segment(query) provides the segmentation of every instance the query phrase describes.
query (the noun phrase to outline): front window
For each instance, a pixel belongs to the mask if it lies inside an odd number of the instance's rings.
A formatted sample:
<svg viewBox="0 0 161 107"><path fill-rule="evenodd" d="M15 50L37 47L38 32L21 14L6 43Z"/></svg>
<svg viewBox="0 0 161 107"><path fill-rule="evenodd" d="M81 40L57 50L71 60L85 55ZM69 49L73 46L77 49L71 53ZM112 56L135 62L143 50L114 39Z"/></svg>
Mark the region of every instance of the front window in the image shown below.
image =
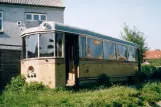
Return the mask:
<svg viewBox="0 0 161 107"><path fill-rule="evenodd" d="M23 43L22 47L23 45L23 58L30 58L47 57L63 57L63 33L58 33L59 32L55 33L45 33L37 34L26 36L22 38Z"/></svg>
<svg viewBox="0 0 161 107"><path fill-rule="evenodd" d="M55 38L55 42L56 50L55 54L56 52L56 57L62 57L63 56L62 53L62 47L63 37L63 33L61 33L57 32Z"/></svg>
<svg viewBox="0 0 161 107"><path fill-rule="evenodd" d="M3 29L3 13L4 12L0 11L0 31L4 30Z"/></svg>
<svg viewBox="0 0 161 107"><path fill-rule="evenodd" d="M34 58L38 57L38 34L33 35L27 36L27 57L30 58Z"/></svg>
<svg viewBox="0 0 161 107"><path fill-rule="evenodd" d="M43 33L45 34L40 34L39 37L39 47L40 57L53 57L54 55L55 46L54 45L55 40L54 39L54 34L52 33Z"/></svg>

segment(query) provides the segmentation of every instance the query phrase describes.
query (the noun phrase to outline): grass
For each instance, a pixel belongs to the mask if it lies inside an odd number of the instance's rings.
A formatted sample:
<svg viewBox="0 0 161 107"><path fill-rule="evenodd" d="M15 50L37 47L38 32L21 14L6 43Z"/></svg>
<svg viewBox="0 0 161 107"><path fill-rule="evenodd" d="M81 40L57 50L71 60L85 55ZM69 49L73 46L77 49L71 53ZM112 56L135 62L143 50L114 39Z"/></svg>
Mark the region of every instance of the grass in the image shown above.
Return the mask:
<svg viewBox="0 0 161 107"><path fill-rule="evenodd" d="M90 106L129 106L127 105L135 106L139 105L139 102L141 105L141 102L139 98L138 98L134 96L138 94L138 91L137 90L122 86L115 86L108 89L101 89L93 91L87 90L83 90L74 92L72 91L59 91L48 89L42 90L44 91L30 92L19 92L15 93L11 92L4 92L2 96L3 101L2 104L3 106L8 107L11 105L13 106L11 107L43 107L50 106L48 107L63 106L71 106L76 107L81 106L85 107Z"/></svg>
<svg viewBox="0 0 161 107"><path fill-rule="evenodd" d="M0 100L0 107L64 107L68 106L73 107L99 107L97 106L104 107L136 107L141 106L139 107L146 106L148 104L152 106L158 106L154 103L160 100L161 100L161 82L159 81L153 81L135 85L130 86L128 85L113 85L110 87L102 86L98 86L93 89L92 86L90 90L90 88L83 88L79 90L63 88L60 87L55 89L50 89L44 86L40 83L32 83L30 84L24 83L23 78L19 77L17 77L12 80L10 84L8 84L5 90L1 93Z"/></svg>

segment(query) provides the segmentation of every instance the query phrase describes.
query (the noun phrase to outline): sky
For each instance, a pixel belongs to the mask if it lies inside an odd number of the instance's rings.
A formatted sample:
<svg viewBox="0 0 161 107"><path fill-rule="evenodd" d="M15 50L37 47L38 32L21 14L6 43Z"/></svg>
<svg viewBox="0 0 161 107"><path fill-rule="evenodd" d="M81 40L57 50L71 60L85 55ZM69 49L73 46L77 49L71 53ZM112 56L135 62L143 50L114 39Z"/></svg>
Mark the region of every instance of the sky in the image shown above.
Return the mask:
<svg viewBox="0 0 161 107"><path fill-rule="evenodd" d="M150 49L161 49L161 0L61 0L63 1L66 8L65 7L64 16L64 22L65 24L74 26L87 29L90 30L103 34L117 38L121 38L121 33L125 22L132 29L134 26L142 32L143 32L146 39L147 44Z"/></svg>

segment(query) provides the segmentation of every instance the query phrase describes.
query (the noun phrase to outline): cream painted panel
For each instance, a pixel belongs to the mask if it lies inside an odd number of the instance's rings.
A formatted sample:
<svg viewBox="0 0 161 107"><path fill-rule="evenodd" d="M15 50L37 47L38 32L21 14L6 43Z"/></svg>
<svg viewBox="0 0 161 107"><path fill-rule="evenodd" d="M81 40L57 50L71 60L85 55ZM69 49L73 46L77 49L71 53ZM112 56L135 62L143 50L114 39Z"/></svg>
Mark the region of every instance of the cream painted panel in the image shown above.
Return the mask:
<svg viewBox="0 0 161 107"><path fill-rule="evenodd" d="M99 64L92 63L90 64L80 64L79 67L79 72L80 78L85 77L96 77L102 74L103 73L104 73L109 76L121 76L134 75L137 69L137 65L136 63L128 64L130 63L125 64L127 63L109 63L105 64L107 63Z"/></svg>
<svg viewBox="0 0 161 107"><path fill-rule="evenodd" d="M55 88L56 84L55 83L55 59L42 60L42 59L40 60L36 59L38 60L34 60L30 59L32 60L22 60L21 63L21 74L25 76L26 78L26 82L36 81L38 82L42 82L46 85L51 88ZM33 66L34 70L34 72L36 75L36 77L30 77L29 79L28 74L29 66Z"/></svg>

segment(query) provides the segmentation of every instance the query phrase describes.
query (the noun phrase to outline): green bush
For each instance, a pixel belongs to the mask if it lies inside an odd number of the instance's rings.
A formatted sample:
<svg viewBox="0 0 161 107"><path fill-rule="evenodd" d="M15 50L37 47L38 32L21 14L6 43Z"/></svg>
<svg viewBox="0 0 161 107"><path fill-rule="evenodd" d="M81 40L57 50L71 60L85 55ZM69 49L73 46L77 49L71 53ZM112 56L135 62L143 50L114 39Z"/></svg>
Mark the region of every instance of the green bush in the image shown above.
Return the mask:
<svg viewBox="0 0 161 107"><path fill-rule="evenodd" d="M109 77L105 74L101 74L98 78L98 84L101 85L107 85L107 86L111 85L111 82Z"/></svg>
<svg viewBox="0 0 161 107"><path fill-rule="evenodd" d="M41 91L47 88L44 84L40 82L41 83L37 82L31 82L29 83L25 83L24 88L23 86L23 90L27 91L31 91L36 92L37 91Z"/></svg>
<svg viewBox="0 0 161 107"><path fill-rule="evenodd" d="M161 80L161 68L157 67L159 68L149 65L144 65L143 67L142 65L142 69L141 72L136 72L135 76L134 77L129 79L130 81L134 81L134 83L143 82L141 81L148 80Z"/></svg>
<svg viewBox="0 0 161 107"><path fill-rule="evenodd" d="M4 88L7 90L10 91L18 92L23 91L27 92L25 91L40 91L45 89L46 87L46 86L42 84L44 83L34 82L26 83L25 81L25 77L21 75L20 75L16 77L14 77L12 78L9 84L6 84L8 85Z"/></svg>
<svg viewBox="0 0 161 107"><path fill-rule="evenodd" d="M155 67L151 65L146 65L142 66L142 72L138 72L136 73L136 77L137 77L141 80L161 80L161 67Z"/></svg>
<svg viewBox="0 0 161 107"><path fill-rule="evenodd" d="M161 80L161 68L160 67L156 67L155 70L151 75L151 79L156 80Z"/></svg>
<svg viewBox="0 0 161 107"><path fill-rule="evenodd" d="M21 75L20 75L16 77L12 77L12 78L9 84L6 84L8 85L4 88L7 90L16 91L21 91L23 88L25 84L25 77Z"/></svg>
<svg viewBox="0 0 161 107"><path fill-rule="evenodd" d="M136 72L135 76L132 78L133 83L136 84L140 83L147 79L149 77L145 74L147 73L141 72Z"/></svg>
<svg viewBox="0 0 161 107"><path fill-rule="evenodd" d="M156 71L155 67L150 65L146 65L142 66L142 71L149 79L150 77L152 74L152 73Z"/></svg>
<svg viewBox="0 0 161 107"><path fill-rule="evenodd" d="M147 101L151 104L154 105L152 104L156 104L154 103L160 100L161 100L161 83L159 82L149 82L145 84L144 85L142 89L141 88L142 94L142 99L146 100Z"/></svg>

